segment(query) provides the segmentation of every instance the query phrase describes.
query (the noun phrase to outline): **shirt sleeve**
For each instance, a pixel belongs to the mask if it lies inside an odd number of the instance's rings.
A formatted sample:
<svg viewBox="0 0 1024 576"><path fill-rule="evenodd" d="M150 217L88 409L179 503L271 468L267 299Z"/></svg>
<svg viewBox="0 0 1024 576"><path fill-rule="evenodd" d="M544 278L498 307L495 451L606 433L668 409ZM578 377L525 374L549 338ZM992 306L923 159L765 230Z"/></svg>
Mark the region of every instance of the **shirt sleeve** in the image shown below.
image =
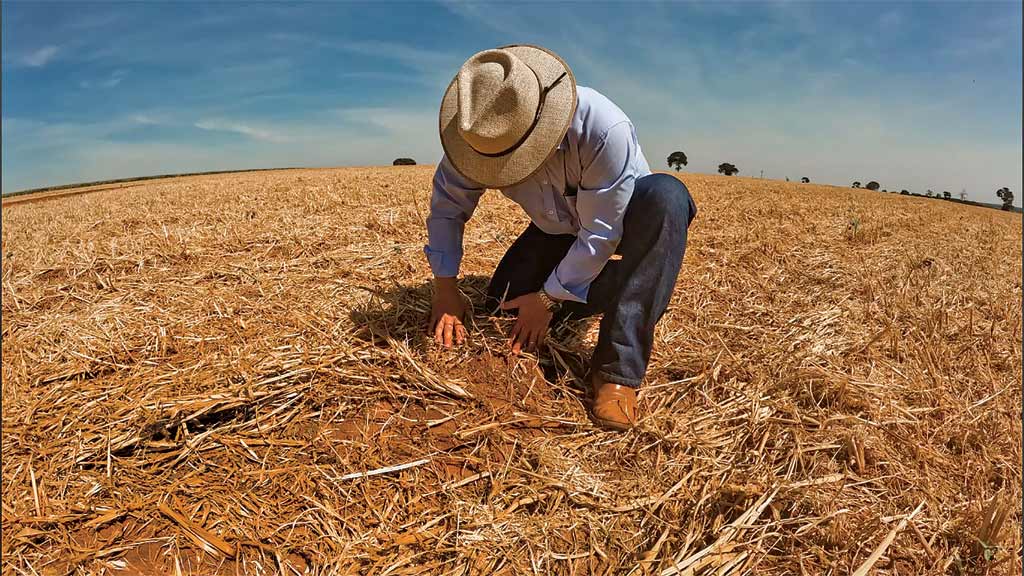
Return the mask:
<svg viewBox="0 0 1024 576"><path fill-rule="evenodd" d="M458 275L463 252L463 236L465 224L471 217L484 191L484 187L465 178L457 172L445 155L440 161L434 175L429 217L426 221L428 236L428 243L423 249L435 277L454 277Z"/></svg>
<svg viewBox="0 0 1024 576"><path fill-rule="evenodd" d="M622 234L623 217L633 192L637 174L633 164L639 150L632 124L625 120L610 127L595 145L580 148L581 180L577 195L577 206L580 228L575 241L563 259L544 283L544 290L553 298L585 303L591 282L597 277L616 250Z"/></svg>

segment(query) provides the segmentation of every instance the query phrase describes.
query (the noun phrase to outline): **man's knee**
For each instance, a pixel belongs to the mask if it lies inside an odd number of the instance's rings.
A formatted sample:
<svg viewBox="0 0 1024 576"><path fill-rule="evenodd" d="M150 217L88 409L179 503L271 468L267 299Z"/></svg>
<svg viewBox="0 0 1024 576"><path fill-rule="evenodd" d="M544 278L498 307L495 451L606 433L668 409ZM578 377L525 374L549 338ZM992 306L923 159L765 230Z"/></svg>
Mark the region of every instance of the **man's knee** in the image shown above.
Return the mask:
<svg viewBox="0 0 1024 576"><path fill-rule="evenodd" d="M669 215L678 218L688 224L696 214L696 207L685 184L673 176L661 173L649 175L638 180L630 204L636 201L642 212L650 216L661 215Z"/></svg>

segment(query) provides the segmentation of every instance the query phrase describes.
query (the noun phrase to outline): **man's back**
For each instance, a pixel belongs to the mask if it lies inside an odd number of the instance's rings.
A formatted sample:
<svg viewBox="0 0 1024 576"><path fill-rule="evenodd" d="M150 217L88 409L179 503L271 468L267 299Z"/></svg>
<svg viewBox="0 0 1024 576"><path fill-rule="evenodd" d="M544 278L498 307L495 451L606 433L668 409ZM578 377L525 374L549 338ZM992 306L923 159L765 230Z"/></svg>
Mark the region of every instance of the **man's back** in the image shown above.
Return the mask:
<svg viewBox="0 0 1024 576"><path fill-rule="evenodd" d="M534 223L545 232L551 234L575 233L579 231L579 217L577 211L578 189L594 189L612 182L614 177L625 171L639 178L651 173L649 166L642 152L632 123L623 111L610 100L595 90L581 86L577 87L578 103L565 137L550 158L530 177L521 183L502 189L502 193L523 207ZM613 165L605 160L618 159L620 155L600 154L605 146L633 147L627 152L631 161L629 166ZM623 139L619 142L607 142L609 136Z"/></svg>
<svg viewBox="0 0 1024 576"><path fill-rule="evenodd" d="M526 180L502 189L502 193L520 205L539 229L549 234L577 234L580 240L546 286L553 295L565 300L584 301L589 284L599 273L614 251L621 236L621 219L631 196L635 181L651 173L640 147L633 124L621 109L597 91L586 87L577 87L578 101L565 136L547 159ZM485 187L460 174L445 156L438 165L428 221L429 243L425 250L436 276L456 276L462 255L461 238L464 224L471 216Z"/></svg>

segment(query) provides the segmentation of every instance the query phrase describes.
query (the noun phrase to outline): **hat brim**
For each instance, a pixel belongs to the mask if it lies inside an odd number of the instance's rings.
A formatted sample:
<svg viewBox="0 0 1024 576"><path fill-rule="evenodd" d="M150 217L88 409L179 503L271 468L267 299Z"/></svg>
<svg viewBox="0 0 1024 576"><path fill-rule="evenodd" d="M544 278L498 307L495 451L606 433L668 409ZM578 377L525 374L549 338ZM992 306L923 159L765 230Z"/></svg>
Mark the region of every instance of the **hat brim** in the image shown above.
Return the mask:
<svg viewBox="0 0 1024 576"><path fill-rule="evenodd" d="M514 45L501 48L511 52L531 68L537 74L542 86L550 86L564 71L567 75L548 92L541 115L532 131L522 144L507 154L495 157L482 155L470 146L460 135L457 116L458 100L456 84L457 77L449 84L442 101L439 117L440 138L446 157L464 177L490 188L502 188L514 185L526 179L536 172L564 137L575 110L577 96L575 78L566 63L557 55L541 47L529 45Z"/></svg>

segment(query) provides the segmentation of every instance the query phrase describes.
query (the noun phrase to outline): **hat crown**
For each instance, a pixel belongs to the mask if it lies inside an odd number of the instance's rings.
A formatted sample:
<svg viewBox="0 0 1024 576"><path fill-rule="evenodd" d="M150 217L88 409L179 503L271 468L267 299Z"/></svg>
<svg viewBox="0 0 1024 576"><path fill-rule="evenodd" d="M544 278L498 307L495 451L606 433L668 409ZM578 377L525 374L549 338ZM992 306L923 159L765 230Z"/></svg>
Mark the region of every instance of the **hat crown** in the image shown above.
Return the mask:
<svg viewBox="0 0 1024 576"><path fill-rule="evenodd" d="M535 72L525 63L508 50L496 49L479 52L464 63L457 76L458 102L458 129L464 140L473 148L482 154L498 154L512 147L523 137L533 124L540 101L540 91L539 80Z"/></svg>

